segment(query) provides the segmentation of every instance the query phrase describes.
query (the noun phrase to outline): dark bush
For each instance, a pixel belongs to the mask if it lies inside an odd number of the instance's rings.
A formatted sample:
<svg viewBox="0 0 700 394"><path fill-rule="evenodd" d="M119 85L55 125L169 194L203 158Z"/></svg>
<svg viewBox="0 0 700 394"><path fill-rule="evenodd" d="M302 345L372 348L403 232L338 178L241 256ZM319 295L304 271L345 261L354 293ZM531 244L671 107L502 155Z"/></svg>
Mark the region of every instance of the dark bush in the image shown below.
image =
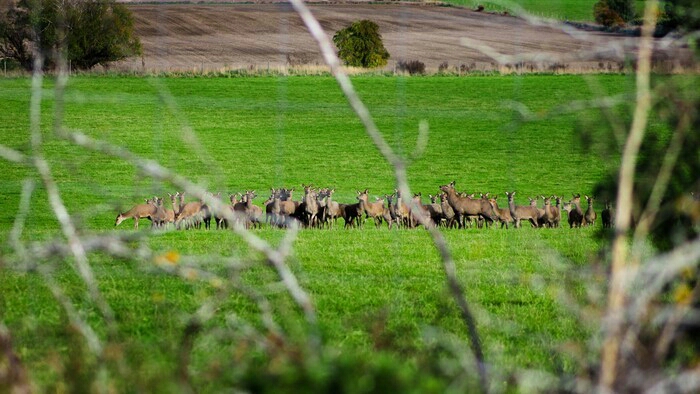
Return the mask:
<svg viewBox="0 0 700 394"><path fill-rule="evenodd" d="M411 75L418 74L425 74L425 65L422 61L414 60L409 61L399 60L397 63L397 70L400 71L407 72Z"/></svg>
<svg viewBox="0 0 700 394"><path fill-rule="evenodd" d="M593 12L596 22L606 27L612 27L623 26L624 24L633 20L635 16L634 4L633 4L632 0L599 0L594 6Z"/></svg>
<svg viewBox="0 0 700 394"><path fill-rule="evenodd" d="M124 4L117 3L113 0L91 0L71 2L64 2L60 0L19 0L16 5L9 8L0 20L0 56L16 60L27 70L33 67L34 52L32 48L36 48L44 60L43 66L46 70L55 67L61 52L72 66L81 69L89 69L99 64L105 65L141 53L141 45L133 30L133 17Z"/></svg>
<svg viewBox="0 0 700 394"><path fill-rule="evenodd" d="M333 41L338 49L338 56L347 65L351 66L368 68L381 67L385 66L390 56L383 44L378 25L370 20L363 20L352 23L349 27L340 30L333 36Z"/></svg>

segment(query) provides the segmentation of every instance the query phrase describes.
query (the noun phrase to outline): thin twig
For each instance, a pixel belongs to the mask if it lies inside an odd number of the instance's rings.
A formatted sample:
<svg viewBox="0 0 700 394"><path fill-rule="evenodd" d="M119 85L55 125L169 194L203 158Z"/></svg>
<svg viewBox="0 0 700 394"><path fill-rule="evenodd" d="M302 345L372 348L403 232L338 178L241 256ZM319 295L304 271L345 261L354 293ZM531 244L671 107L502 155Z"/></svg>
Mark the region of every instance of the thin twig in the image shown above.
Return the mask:
<svg viewBox="0 0 700 394"><path fill-rule="evenodd" d="M623 325L621 316L627 299L626 292L628 288L628 276L624 266L629 266L627 261L628 255L627 232L630 227L633 199L633 189L634 175L638 151L644 136L651 104L650 75L653 32L656 24L656 13L658 1L652 0L646 3L638 59L636 90L637 98L633 121L623 152L619 176L615 223L616 231L612 248L612 261L611 284L608 296L608 305L606 315L606 329L602 352L600 384L603 390L612 391L618 375L619 351Z"/></svg>

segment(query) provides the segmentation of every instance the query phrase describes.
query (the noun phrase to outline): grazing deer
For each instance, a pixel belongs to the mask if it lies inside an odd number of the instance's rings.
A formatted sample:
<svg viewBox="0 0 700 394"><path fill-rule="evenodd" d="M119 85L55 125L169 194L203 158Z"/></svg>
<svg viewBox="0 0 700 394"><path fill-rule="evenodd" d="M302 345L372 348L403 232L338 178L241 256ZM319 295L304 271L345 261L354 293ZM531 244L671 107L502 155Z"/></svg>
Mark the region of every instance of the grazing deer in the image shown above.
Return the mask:
<svg viewBox="0 0 700 394"><path fill-rule="evenodd" d="M156 212L157 208L150 200L146 200L146 204L138 204L136 205L126 212L117 214L115 223L115 227L122 223L125 219L134 218L134 229L138 229L139 219L143 218L147 218L152 221L152 217Z"/></svg>
<svg viewBox="0 0 700 394"><path fill-rule="evenodd" d="M613 226L614 210L611 205L610 201L605 201L605 205L603 210L601 213L601 217L603 228L612 228Z"/></svg>
<svg viewBox="0 0 700 394"><path fill-rule="evenodd" d="M587 209L584 215L583 224L583 225L590 226L594 226L597 218L597 215L593 207L593 203L594 201L593 197L590 197L586 195L585 197L587 201L588 205Z"/></svg>
<svg viewBox="0 0 700 394"><path fill-rule="evenodd" d="M521 228L521 220L529 220L533 227L538 227L538 222L539 212L537 208L532 206L516 206L514 202L514 197L516 192L508 193L510 192L505 192L508 199L509 210L512 217L514 221L514 228Z"/></svg>
<svg viewBox="0 0 700 394"><path fill-rule="evenodd" d="M572 194L573 199L569 202L570 204L570 210L568 216L568 221L571 229L575 227L580 228L583 222L584 216L583 212L580 206L580 194Z"/></svg>
<svg viewBox="0 0 700 394"><path fill-rule="evenodd" d="M495 220L496 216L491 205L487 199L481 198L477 199L470 197L462 197L458 196L455 187L455 181L453 181L449 184L440 186L440 190L446 193L448 201L457 215L461 217L479 217L485 220L492 222Z"/></svg>
<svg viewBox="0 0 700 394"><path fill-rule="evenodd" d="M497 219L501 224L501 228L505 227L508 229L509 224L514 222L509 208L499 208L497 201L498 196L492 196L489 200L493 208L495 213L496 213Z"/></svg>

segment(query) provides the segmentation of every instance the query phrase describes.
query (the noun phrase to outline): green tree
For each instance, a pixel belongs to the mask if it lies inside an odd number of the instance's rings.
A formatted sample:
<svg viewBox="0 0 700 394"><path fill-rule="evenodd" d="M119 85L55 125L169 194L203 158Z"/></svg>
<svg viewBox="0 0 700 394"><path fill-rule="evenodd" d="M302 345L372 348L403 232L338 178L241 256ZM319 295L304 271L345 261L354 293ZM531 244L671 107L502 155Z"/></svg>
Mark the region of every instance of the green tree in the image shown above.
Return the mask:
<svg viewBox="0 0 700 394"><path fill-rule="evenodd" d="M334 35L333 40L338 50L338 57L343 60L346 65L358 67L372 68L385 66L390 56L383 44L378 25L370 20L363 20L354 22L348 27L340 30Z"/></svg>
<svg viewBox="0 0 700 394"><path fill-rule="evenodd" d="M0 21L0 56L14 59L26 69L31 69L36 50L41 53L44 60L43 68L55 68L59 53L63 53L73 66L80 69L89 69L99 64L103 65L141 53L141 44L134 32L132 16L126 6L111 0L64 1L60 0L20 0L16 6L10 8Z"/></svg>

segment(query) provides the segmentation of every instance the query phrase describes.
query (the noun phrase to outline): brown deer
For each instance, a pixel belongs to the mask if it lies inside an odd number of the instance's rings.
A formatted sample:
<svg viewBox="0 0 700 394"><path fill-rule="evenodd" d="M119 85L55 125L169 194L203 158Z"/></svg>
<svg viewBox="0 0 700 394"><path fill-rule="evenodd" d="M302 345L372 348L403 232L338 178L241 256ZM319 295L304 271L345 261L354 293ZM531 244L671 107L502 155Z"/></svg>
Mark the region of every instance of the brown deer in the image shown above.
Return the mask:
<svg viewBox="0 0 700 394"><path fill-rule="evenodd" d="M384 200L380 200L375 202L370 203L368 200L368 189L365 189L364 191L358 194L357 198L360 204L360 208L367 218L371 217L374 221L376 227L380 227L384 219ZM390 228L392 223L389 223Z"/></svg>
<svg viewBox="0 0 700 394"><path fill-rule="evenodd" d="M442 193L439 195L440 199L440 203L443 214L445 221L445 226L448 228L453 228L459 226L456 215L453 208L449 203L447 199L447 193Z"/></svg>
<svg viewBox="0 0 700 394"><path fill-rule="evenodd" d="M611 205L610 201L605 201L604 208L602 212L601 213L601 217L603 228L612 228L613 226L614 210Z"/></svg>
<svg viewBox="0 0 700 394"><path fill-rule="evenodd" d="M441 204L437 202L438 195L428 195L431 202L430 204L424 205L424 209L426 210L430 217L432 221L435 225L439 225L444 221L444 216Z"/></svg>
<svg viewBox="0 0 700 394"><path fill-rule="evenodd" d="M551 207L551 211L553 216L553 227L557 228L560 227L561 217L561 210L562 198L558 196L551 196L550 199L550 203L552 198L554 198L556 202L555 206Z"/></svg>
<svg viewBox="0 0 700 394"><path fill-rule="evenodd" d="M440 186L440 190L447 194L448 203L451 205L456 214L462 217L479 217L485 220L492 222L495 220L496 216L491 205L487 199L481 198L477 199L469 197L462 197L458 196L455 187L455 181L453 181L449 184Z"/></svg>
<svg viewBox="0 0 700 394"><path fill-rule="evenodd" d="M335 189L328 189L327 192L326 202L327 206L327 214L329 226L331 229L336 222L338 217L343 217L343 210L338 202L332 200Z"/></svg>
<svg viewBox="0 0 700 394"><path fill-rule="evenodd" d="M399 190L395 188L396 202L394 207L395 211L395 216L397 219L397 224L400 223L403 227L408 228L413 227L413 219L411 213L410 207L405 203L401 197L401 194Z"/></svg>
<svg viewBox="0 0 700 394"><path fill-rule="evenodd" d="M538 227L538 221L539 212L537 208L532 206L516 206L514 202L514 197L516 192L508 193L510 192L505 192L508 199L509 210L512 217L514 221L514 228L521 228L521 220L529 220L533 227Z"/></svg>
<svg viewBox="0 0 700 394"><path fill-rule="evenodd" d="M544 208L541 216L538 221L538 224L541 226L553 228L556 219L554 211L551 205L551 197L540 196L544 201Z"/></svg>
<svg viewBox="0 0 700 394"><path fill-rule="evenodd" d="M583 212L580 206L580 194L572 194L573 199L569 202L570 204L570 210L568 216L568 221L571 229L575 227L580 228L583 222L584 216Z"/></svg>
<svg viewBox="0 0 700 394"><path fill-rule="evenodd" d="M497 201L498 196L492 196L489 200L497 216L497 220L501 223L501 229L505 226L507 230L510 223L515 223L511 215L509 208L499 208Z"/></svg>
<svg viewBox="0 0 700 394"><path fill-rule="evenodd" d="M597 218L597 215L593 207L593 203L594 201L593 197L590 197L586 195L585 197L587 201L588 205L587 209L584 215L583 224L583 225L590 226L594 226Z"/></svg>
<svg viewBox="0 0 700 394"><path fill-rule="evenodd" d="M303 222L305 222L308 227L313 227L317 226L317 217L319 209L318 199L317 201L318 193L309 185L301 185L304 189L304 196L303 200L304 210L302 215L303 217Z"/></svg>
<svg viewBox="0 0 700 394"><path fill-rule="evenodd" d="M155 204L152 203L151 200L146 200L146 204L138 204L136 205L126 212L117 214L115 223L115 227L122 223L125 219L134 218L134 229L138 229L139 219L143 218L147 218L152 221L152 217L156 212L157 209Z"/></svg>
<svg viewBox="0 0 700 394"><path fill-rule="evenodd" d="M253 204L253 199L257 196L254 190L248 191L244 194L243 199L245 204L246 226L247 228L251 225L254 227L261 228L262 208Z"/></svg>

